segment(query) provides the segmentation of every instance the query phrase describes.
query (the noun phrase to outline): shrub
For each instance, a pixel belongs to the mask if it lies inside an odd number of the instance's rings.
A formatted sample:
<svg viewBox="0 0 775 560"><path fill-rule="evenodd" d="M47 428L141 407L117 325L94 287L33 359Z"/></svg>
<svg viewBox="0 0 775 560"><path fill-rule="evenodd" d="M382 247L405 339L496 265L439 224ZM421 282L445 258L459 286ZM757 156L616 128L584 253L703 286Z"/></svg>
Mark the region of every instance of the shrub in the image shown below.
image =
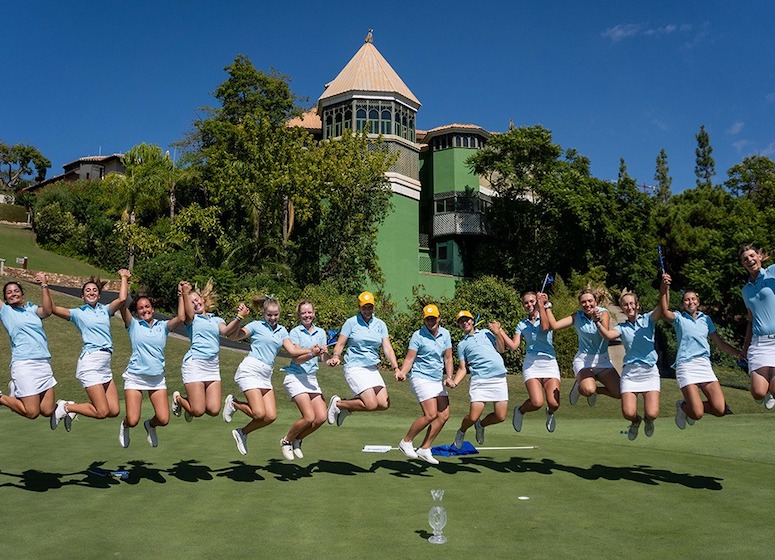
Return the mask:
<svg viewBox="0 0 775 560"><path fill-rule="evenodd" d="M22 223L27 223L27 209L23 206L12 204L0 204L0 221Z"/></svg>

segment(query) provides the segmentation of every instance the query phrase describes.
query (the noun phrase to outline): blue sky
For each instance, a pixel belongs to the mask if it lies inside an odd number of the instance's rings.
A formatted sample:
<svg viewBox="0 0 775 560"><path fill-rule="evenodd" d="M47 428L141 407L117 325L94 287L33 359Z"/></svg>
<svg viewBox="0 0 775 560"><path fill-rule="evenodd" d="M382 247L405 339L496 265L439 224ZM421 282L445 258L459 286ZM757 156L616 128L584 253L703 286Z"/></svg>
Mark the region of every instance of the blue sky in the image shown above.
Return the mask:
<svg viewBox="0 0 775 560"><path fill-rule="evenodd" d="M1 1L6 23L0 40L5 62L5 81L0 91L1 139L7 143L33 143L53 162L48 176L61 172L61 165L82 156L121 152L142 141L165 146L181 138L201 114L197 108L215 103L210 93L226 78L223 68L242 52L260 69L275 68L291 77L293 90L312 104L358 49L370 27L374 29L374 44L423 104L418 114L418 128L427 129L454 122L476 124L492 131L506 131L510 118L519 125L543 124L563 148L574 148L591 159L593 175L615 180L620 156L625 158L630 174L643 184L653 184L655 161L661 147L667 150L674 193L694 186L695 135L703 123L710 134L719 182L726 180L726 169L753 153L775 158L775 3L759 0L738 3L713 1L605 2L479 2L475 1L375 2L249 1L19 2Z"/></svg>

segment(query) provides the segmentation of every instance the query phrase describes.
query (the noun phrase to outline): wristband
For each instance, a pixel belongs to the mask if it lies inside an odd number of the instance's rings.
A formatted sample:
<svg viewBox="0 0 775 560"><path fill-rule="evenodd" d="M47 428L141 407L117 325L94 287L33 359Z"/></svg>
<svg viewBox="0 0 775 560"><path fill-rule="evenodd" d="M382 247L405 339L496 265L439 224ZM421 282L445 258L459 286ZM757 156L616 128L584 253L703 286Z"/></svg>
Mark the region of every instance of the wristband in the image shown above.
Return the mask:
<svg viewBox="0 0 775 560"><path fill-rule="evenodd" d="M42 289L46 288L45 289L49 288L49 285L47 284L41 284L41 289Z"/></svg>

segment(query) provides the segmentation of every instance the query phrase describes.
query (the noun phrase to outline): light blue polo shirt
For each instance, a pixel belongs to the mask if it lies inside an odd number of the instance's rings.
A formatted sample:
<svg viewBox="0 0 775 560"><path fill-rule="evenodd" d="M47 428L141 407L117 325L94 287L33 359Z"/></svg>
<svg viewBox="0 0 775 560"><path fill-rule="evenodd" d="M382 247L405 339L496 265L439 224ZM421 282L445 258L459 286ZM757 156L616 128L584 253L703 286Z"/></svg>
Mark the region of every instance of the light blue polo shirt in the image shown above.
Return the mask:
<svg viewBox="0 0 775 560"><path fill-rule="evenodd" d="M345 364L350 366L363 367L371 367L380 364L379 349L383 340L389 336L386 324L380 319L373 316L367 324L359 312L357 315L347 319L341 329L340 334L348 338L345 356Z"/></svg>
<svg viewBox="0 0 775 560"><path fill-rule="evenodd" d="M696 319L684 311L680 313L676 313L673 323L678 343L678 347L675 364L674 365L690 361L696 358L710 358L710 347L708 341L708 336L716 331L715 326L710 317L699 311Z"/></svg>
<svg viewBox="0 0 775 560"><path fill-rule="evenodd" d="M637 317L634 323L627 321L618 324L617 329L619 332L622 343L625 349L624 364L639 364L649 366L654 366L657 362L657 353L655 349L655 323L652 318L652 312L648 312Z"/></svg>
<svg viewBox="0 0 775 560"><path fill-rule="evenodd" d="M464 360L470 371L472 378L479 378L484 379L505 376L506 370L501 354L497 351L495 335L486 328L467 335L458 343L457 350L459 360Z"/></svg>
<svg viewBox="0 0 775 560"><path fill-rule="evenodd" d="M104 305L100 303L96 303L95 307L85 304L78 308L69 309L70 316L70 320L79 330L81 334L83 342L81 357L88 353L101 350L113 351L112 338L110 330L110 310L108 305Z"/></svg>
<svg viewBox="0 0 775 560"><path fill-rule="evenodd" d="M583 311L580 310L576 312L573 323L578 337L578 352L586 354L603 354L608 352L608 340L602 337L595 323L585 315ZM597 307L596 309L601 312L606 311L605 307Z"/></svg>
<svg viewBox="0 0 775 560"><path fill-rule="evenodd" d="M759 336L775 334L775 265L771 265L767 269L761 269L754 282L750 281L742 287L742 295L746 307L751 311L753 319L752 324L752 334Z"/></svg>
<svg viewBox="0 0 775 560"><path fill-rule="evenodd" d="M130 324L127 328L131 342L132 352L126 371L132 374L152 376L164 374L165 365L165 350L168 332L167 321L155 320L151 326L146 321L133 318Z"/></svg>
<svg viewBox="0 0 775 560"><path fill-rule="evenodd" d="M413 377L437 381L442 380L444 373L444 355L447 349L451 349L452 345L450 333L446 328L439 327L436 337L431 333L427 327L423 326L422 328L414 332L410 340L408 349L417 352L408 377Z"/></svg>
<svg viewBox="0 0 775 560"><path fill-rule="evenodd" d="M201 360L211 360L218 357L220 346L220 324L226 323L223 319L211 313L204 314L196 314L190 324L185 326L191 343L191 347L185 355L183 361L192 359Z"/></svg>
<svg viewBox="0 0 775 560"><path fill-rule="evenodd" d="M550 330L542 330L540 326L540 316L537 316L533 322L528 318L521 320L516 327L515 332L520 334L526 345L526 354L542 355L556 358L556 353L553 344L553 332Z"/></svg>
<svg viewBox="0 0 775 560"><path fill-rule="evenodd" d="M278 352L285 339L290 338L286 327L277 324L273 329L266 320L255 320L242 328L249 333L251 340L251 350L249 354L253 357L270 366L273 366Z"/></svg>
<svg viewBox="0 0 775 560"><path fill-rule="evenodd" d="M314 325L311 326L310 332L302 325L298 325L290 331L290 340L302 348L311 348L316 345L320 345L325 346L327 342L327 333L322 329ZM291 363L285 367L286 374L297 375L308 375L315 374L319 368L319 358L316 356L300 364L294 363L291 359Z"/></svg>
<svg viewBox="0 0 775 560"><path fill-rule="evenodd" d="M9 335L11 347L11 362L20 360L39 359L47 359L51 357L47 344L47 340L40 317L36 313L37 305L28 302L21 307L14 307L4 303L0 311L0 318Z"/></svg>

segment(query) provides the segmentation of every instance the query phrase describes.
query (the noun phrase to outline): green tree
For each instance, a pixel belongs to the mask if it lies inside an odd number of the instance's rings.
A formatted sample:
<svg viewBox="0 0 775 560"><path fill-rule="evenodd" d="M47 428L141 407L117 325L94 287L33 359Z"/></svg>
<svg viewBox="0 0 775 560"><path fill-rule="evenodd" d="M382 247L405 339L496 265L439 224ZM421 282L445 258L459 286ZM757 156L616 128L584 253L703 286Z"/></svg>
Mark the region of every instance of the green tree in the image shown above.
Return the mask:
<svg viewBox="0 0 775 560"><path fill-rule="evenodd" d="M52 163L34 146L23 144L10 145L0 141L0 185L5 193L12 194L16 192L30 180L37 182L45 180L46 174Z"/></svg>
<svg viewBox="0 0 775 560"><path fill-rule="evenodd" d="M715 162L712 156L713 149L711 145L709 135L706 130L704 125L701 125L700 129L696 136L697 146L695 153L696 157L695 166L696 184L698 187L705 186L712 187L712 177L716 175Z"/></svg>
<svg viewBox="0 0 775 560"><path fill-rule="evenodd" d="M746 197L764 209L775 206L775 162L767 157L759 155L745 157L742 162L731 167L727 173L729 178L724 184L733 194Z"/></svg>
<svg viewBox="0 0 775 560"><path fill-rule="evenodd" d="M656 169L654 178L657 183L657 188L656 197L658 202L665 204L670 199L671 191L672 178L669 174L669 171L667 155L664 147L656 158Z"/></svg>

